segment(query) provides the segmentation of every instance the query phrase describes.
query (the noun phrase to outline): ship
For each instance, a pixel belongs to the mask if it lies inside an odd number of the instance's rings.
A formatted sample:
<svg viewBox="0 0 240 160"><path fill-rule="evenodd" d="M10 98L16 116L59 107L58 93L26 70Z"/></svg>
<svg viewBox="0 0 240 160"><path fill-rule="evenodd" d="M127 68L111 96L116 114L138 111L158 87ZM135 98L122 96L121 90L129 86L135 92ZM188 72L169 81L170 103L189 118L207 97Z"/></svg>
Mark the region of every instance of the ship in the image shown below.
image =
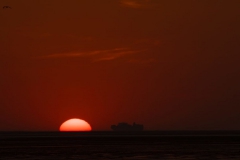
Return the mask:
<svg viewBox="0 0 240 160"><path fill-rule="evenodd" d="M143 131L144 126L141 124L136 124L135 121L132 125L124 122L120 123L117 124L119 125L111 125L111 129L114 131Z"/></svg>

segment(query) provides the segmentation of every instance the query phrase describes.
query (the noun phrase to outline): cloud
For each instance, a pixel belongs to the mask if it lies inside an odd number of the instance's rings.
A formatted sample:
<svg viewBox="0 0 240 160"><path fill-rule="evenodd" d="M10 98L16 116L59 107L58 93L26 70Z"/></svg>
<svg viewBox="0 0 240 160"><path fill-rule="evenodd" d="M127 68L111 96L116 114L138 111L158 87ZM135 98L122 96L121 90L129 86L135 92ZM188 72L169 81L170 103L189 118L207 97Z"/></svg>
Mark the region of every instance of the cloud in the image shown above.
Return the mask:
<svg viewBox="0 0 240 160"><path fill-rule="evenodd" d="M87 52L75 52L67 53L53 54L37 57L35 58L40 59L48 59L63 58L67 58L84 57L88 57L94 61L94 62L101 61L106 61L113 60L126 55L133 54L140 52L142 51L138 50L131 50L127 48L114 48L116 49L103 50L99 50Z"/></svg>
<svg viewBox="0 0 240 160"><path fill-rule="evenodd" d="M120 0L121 5L126 6L124 7L137 8L148 8L152 5L150 5L151 0Z"/></svg>
<svg viewBox="0 0 240 160"><path fill-rule="evenodd" d="M118 48L111 50L107 50L96 53L98 54L94 57L94 61L101 61L112 60L126 55L133 54L140 52L140 51L135 50L131 50L124 48Z"/></svg>

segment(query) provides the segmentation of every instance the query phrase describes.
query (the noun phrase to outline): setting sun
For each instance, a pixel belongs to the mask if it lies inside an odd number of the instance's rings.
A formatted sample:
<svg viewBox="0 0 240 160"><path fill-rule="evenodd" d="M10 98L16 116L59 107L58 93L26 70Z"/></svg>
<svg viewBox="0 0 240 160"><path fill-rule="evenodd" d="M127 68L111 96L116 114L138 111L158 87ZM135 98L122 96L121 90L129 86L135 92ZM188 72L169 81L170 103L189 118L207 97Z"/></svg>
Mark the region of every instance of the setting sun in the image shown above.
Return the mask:
<svg viewBox="0 0 240 160"><path fill-rule="evenodd" d="M71 119L70 119L61 124L60 128L58 129L61 131L91 131L92 129L90 125L90 124L83 120L75 118Z"/></svg>

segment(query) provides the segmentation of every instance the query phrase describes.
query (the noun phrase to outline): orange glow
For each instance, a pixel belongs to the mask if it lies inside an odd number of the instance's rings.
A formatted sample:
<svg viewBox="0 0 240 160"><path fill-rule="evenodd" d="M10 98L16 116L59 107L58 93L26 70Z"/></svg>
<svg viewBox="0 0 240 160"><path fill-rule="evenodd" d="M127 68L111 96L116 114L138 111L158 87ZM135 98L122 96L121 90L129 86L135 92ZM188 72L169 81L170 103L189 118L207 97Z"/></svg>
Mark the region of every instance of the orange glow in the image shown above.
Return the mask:
<svg viewBox="0 0 240 160"><path fill-rule="evenodd" d="M66 121L63 123L62 124L59 129L61 131L91 131L92 129L90 125L85 121L80 119L74 118L72 119L70 119Z"/></svg>

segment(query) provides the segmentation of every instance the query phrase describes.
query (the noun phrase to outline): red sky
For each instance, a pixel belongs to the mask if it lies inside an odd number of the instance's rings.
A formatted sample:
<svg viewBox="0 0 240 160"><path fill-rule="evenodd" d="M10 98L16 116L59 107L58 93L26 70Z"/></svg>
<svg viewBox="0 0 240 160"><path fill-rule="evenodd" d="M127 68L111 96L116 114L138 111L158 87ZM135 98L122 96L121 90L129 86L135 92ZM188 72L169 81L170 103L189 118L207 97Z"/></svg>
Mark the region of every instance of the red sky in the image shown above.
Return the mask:
<svg viewBox="0 0 240 160"><path fill-rule="evenodd" d="M239 76L240 66L239 61L240 45L240 0L183 0L52 0L0 0L0 6L10 5L12 9L0 9L0 74L0 131L16 130L47 131L58 130L61 123L70 118L80 118L89 122L94 130L110 130L110 125L120 122L137 123L143 124L147 130L160 130L171 129L175 130L202 129L240 129L240 80Z"/></svg>

